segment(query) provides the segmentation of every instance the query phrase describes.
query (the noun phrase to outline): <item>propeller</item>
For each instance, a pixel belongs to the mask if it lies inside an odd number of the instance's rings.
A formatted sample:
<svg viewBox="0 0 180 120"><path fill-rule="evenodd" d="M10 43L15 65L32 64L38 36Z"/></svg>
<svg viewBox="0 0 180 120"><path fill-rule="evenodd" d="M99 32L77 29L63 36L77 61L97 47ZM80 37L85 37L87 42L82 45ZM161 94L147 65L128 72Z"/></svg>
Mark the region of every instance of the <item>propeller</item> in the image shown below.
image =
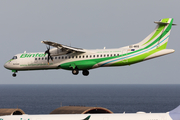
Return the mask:
<svg viewBox="0 0 180 120"><path fill-rule="evenodd" d="M53 62L53 57L51 56L49 50L50 52L50 45L49 48L46 46L47 49L44 54L48 54L47 61L49 66L49 57Z"/></svg>

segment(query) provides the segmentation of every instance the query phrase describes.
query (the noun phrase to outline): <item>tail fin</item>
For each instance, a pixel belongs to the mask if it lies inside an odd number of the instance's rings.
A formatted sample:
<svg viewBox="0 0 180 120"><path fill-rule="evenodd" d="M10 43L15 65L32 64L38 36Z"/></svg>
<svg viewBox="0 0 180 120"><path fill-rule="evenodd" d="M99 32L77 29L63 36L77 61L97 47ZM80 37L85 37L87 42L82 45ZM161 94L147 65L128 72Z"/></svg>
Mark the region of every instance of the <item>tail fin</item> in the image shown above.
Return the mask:
<svg viewBox="0 0 180 120"><path fill-rule="evenodd" d="M159 21L157 21L153 22L157 24L157 25L154 31L143 40L139 43L138 44L139 47L142 48L149 48L151 46L155 46L155 48L164 49L166 49L167 44L171 30L172 25L176 25L174 24L173 23L173 18L165 18L163 19Z"/></svg>
<svg viewBox="0 0 180 120"><path fill-rule="evenodd" d="M169 114L172 119L173 120L179 120L180 116L180 106L179 106L173 110L170 111Z"/></svg>

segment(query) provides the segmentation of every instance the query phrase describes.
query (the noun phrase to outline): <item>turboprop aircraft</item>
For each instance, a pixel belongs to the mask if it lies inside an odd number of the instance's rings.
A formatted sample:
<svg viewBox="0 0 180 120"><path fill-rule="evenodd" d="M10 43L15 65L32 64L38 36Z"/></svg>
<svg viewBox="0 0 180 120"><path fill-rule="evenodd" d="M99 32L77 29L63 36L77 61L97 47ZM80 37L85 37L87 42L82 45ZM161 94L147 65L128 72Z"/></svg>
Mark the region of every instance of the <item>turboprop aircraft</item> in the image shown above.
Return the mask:
<svg viewBox="0 0 180 120"><path fill-rule="evenodd" d="M59 69L70 70L71 70L74 75L78 74L80 70L82 70L82 74L85 76L89 75L89 70L92 69L101 67L116 66L120 66L129 65L147 60L153 58L172 53L176 50L170 49L166 49L167 44L169 37L172 25L176 25L174 24L173 23L173 18L166 18L155 22L157 25L154 31L143 40L141 42L127 46L115 49L102 49L90 50L72 47L53 42L49 41L40 41L43 43L49 46L45 52L29 53L24 52L16 55L11 59L7 62L5 63L4 67L10 70L12 70L14 78L16 76L16 72L20 71L33 70ZM55 47L55 48L50 49L50 46Z"/></svg>
<svg viewBox="0 0 180 120"><path fill-rule="evenodd" d="M120 114L120 113L112 114L108 113L110 114L60 114L52 115L54 114L48 115L14 115L0 116L0 120L179 120L180 116L180 106L178 106L178 107L171 111L166 113L147 113L143 112L131 113L124 113Z"/></svg>

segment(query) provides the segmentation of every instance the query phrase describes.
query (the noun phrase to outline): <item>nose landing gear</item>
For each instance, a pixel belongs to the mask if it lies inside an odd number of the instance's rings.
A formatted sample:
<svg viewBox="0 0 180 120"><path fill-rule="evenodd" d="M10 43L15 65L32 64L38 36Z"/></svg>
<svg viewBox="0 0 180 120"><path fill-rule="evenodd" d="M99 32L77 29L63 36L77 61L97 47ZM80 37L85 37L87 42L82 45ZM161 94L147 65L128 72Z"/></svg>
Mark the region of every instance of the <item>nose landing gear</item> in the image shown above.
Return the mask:
<svg viewBox="0 0 180 120"><path fill-rule="evenodd" d="M14 77L18 76L15 74L19 71L15 70L12 70L12 72L15 72L11 75Z"/></svg>
<svg viewBox="0 0 180 120"><path fill-rule="evenodd" d="M16 77L16 73L13 73L12 76L15 77Z"/></svg>

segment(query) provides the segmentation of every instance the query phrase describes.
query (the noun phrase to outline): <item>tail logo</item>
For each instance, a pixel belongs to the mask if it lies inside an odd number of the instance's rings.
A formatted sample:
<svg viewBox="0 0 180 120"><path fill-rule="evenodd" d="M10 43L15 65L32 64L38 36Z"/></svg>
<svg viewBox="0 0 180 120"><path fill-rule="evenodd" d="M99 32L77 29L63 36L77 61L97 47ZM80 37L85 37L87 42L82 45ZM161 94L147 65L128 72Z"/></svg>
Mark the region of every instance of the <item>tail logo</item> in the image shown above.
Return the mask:
<svg viewBox="0 0 180 120"><path fill-rule="evenodd" d="M90 115L85 118L81 120L89 120L91 116L92 115Z"/></svg>

